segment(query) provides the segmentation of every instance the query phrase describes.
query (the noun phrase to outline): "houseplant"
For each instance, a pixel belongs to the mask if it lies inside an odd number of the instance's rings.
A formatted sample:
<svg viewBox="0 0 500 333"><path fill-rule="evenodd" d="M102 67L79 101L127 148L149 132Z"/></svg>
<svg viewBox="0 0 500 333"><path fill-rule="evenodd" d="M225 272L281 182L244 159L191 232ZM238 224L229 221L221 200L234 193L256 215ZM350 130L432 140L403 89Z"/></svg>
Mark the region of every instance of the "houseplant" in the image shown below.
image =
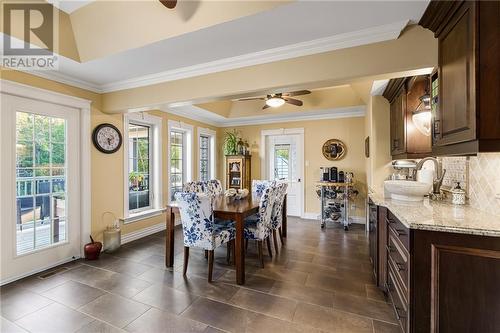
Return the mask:
<svg viewBox="0 0 500 333"><path fill-rule="evenodd" d="M235 129L232 130L234 131L226 132L225 135L223 144L224 154L227 155L236 155L237 153L237 145L239 140L239 132Z"/></svg>

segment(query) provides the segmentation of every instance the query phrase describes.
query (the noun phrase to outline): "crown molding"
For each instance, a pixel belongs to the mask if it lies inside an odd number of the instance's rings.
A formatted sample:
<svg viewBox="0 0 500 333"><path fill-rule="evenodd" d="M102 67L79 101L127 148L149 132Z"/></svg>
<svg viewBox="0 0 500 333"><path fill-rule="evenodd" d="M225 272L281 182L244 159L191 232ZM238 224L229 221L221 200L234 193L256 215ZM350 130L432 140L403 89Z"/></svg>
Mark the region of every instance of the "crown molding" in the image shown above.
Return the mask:
<svg viewBox="0 0 500 333"><path fill-rule="evenodd" d="M237 56L175 69L125 80L118 81L101 85L75 78L59 72L49 71L25 71L31 74L98 93L104 93L147 86L150 85L225 71L299 57L380 42L397 39L409 21L405 20L388 24L307 41Z"/></svg>
<svg viewBox="0 0 500 333"><path fill-rule="evenodd" d="M167 113L173 114L204 123L217 127L227 127L244 126L265 124L302 121L334 119L356 117L361 117L365 116L365 105L310 111L305 111L277 114L266 114L255 116L240 117L230 118L221 116L196 106L192 105L186 105L167 108L162 106L160 110Z"/></svg>

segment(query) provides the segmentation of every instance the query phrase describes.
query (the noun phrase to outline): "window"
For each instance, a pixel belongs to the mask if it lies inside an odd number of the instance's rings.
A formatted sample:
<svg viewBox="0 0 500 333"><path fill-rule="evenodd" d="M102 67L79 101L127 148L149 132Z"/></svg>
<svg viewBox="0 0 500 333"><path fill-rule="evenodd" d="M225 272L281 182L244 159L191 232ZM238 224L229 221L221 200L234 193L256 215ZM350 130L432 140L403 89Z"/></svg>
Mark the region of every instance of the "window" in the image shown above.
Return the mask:
<svg viewBox="0 0 500 333"><path fill-rule="evenodd" d="M150 172L151 149L150 126L138 124L130 122L128 127L129 147L128 151L129 153L128 174L129 184L128 188L129 204L129 212L136 212L142 210L150 209L152 201L152 192L150 188L150 181L151 177Z"/></svg>
<svg viewBox="0 0 500 333"><path fill-rule="evenodd" d="M290 176L290 144L276 144L275 147L274 161L275 171L275 179L284 180L288 180Z"/></svg>
<svg viewBox="0 0 500 333"><path fill-rule="evenodd" d="M175 193L182 191L185 176L184 175L183 161L184 157L184 134L178 131L172 130L170 134L170 175L171 201L175 201Z"/></svg>
<svg viewBox="0 0 500 333"><path fill-rule="evenodd" d="M210 180L215 178L215 142L216 132L212 130L204 128L198 128L199 156L199 180L204 181Z"/></svg>
<svg viewBox="0 0 500 333"><path fill-rule="evenodd" d="M135 217L161 208L162 203L161 194L161 118L148 115L136 113L125 115L124 146L125 152L125 200L124 204L125 210L125 223L133 221Z"/></svg>
<svg viewBox="0 0 500 333"><path fill-rule="evenodd" d="M17 239L16 254L20 255L58 243L66 241L67 237L66 217L67 205L66 177L67 173L66 162L66 120L59 118L23 112L17 112L16 117L16 203L17 208L16 231Z"/></svg>
<svg viewBox="0 0 500 333"><path fill-rule="evenodd" d="M169 198L171 202L175 200L175 193L182 191L183 185L187 182L191 181L191 171L192 167L191 163L192 141L192 133L193 127L184 123L170 120L169 123L169 154L168 158L169 164Z"/></svg>

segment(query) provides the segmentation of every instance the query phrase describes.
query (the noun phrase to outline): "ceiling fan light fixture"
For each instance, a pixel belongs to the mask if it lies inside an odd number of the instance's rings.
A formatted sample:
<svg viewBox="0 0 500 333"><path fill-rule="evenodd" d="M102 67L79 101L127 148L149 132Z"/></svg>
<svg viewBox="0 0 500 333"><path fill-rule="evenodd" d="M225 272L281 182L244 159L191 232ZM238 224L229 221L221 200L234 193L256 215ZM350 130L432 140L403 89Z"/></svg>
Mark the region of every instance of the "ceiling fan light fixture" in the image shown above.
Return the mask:
<svg viewBox="0 0 500 333"><path fill-rule="evenodd" d="M272 98L268 98L265 103L269 106L274 108L279 107L285 104L285 100L283 98L277 97L270 97Z"/></svg>

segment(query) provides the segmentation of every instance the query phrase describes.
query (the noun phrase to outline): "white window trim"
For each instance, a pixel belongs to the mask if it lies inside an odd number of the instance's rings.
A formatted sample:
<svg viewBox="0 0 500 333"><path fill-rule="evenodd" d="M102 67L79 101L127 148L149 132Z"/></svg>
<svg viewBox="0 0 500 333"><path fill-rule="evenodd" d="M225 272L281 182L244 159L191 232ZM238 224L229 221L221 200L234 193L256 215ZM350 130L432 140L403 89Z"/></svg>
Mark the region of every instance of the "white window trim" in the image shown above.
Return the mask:
<svg viewBox="0 0 500 333"><path fill-rule="evenodd" d="M170 178L170 171L171 166L170 159L171 143L170 139L172 130L184 132L185 137L186 146L183 150L183 159L186 163L183 163L183 173L185 176L185 182L188 182L192 180L192 172L193 166L192 161L193 139L193 132L194 128L193 126L180 121L168 120L168 133L167 135L168 139L167 162L167 171ZM171 201L171 186L169 177L167 189L168 200L169 204Z"/></svg>
<svg viewBox="0 0 500 333"><path fill-rule="evenodd" d="M197 127L198 145L198 150L197 154L198 162L198 179L201 180L201 176L200 159L201 159L200 152L200 144L202 135L210 137L209 157L210 159L209 172L209 179L216 179L216 164L215 162L217 157L216 146L216 131L207 128Z"/></svg>
<svg viewBox="0 0 500 333"><path fill-rule="evenodd" d="M162 118L144 113L130 113L124 115L123 145L124 153L124 216L121 220L126 224L159 214L163 211L162 187ZM150 163L151 168L150 173L150 182L152 189L152 203L151 208L133 213L129 213L129 190L128 186L129 182L129 177L128 173L129 167L129 144L128 127L130 122L150 126L151 130L152 146L152 151Z"/></svg>

